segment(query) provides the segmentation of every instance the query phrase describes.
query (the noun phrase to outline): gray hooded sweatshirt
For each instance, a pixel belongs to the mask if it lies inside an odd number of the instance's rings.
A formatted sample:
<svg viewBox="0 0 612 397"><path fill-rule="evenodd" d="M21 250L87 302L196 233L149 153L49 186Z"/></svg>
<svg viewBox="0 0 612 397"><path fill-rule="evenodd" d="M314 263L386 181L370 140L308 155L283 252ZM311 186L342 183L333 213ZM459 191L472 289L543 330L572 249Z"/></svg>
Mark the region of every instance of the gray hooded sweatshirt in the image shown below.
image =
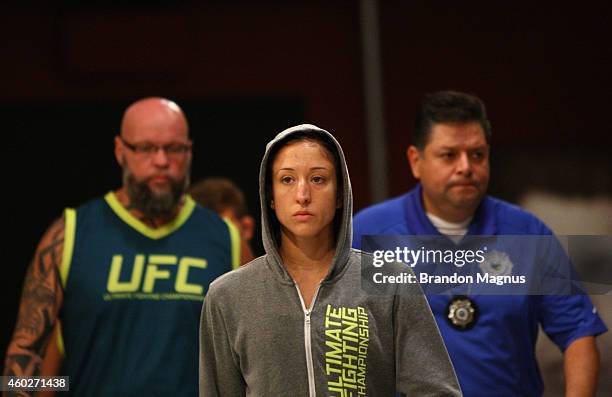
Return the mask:
<svg viewBox="0 0 612 397"><path fill-rule="evenodd" d="M203 305L200 333L200 397L255 396L259 397L370 396L394 397L396 391L405 396L460 396L461 392L451 363L428 304L418 285L403 286L391 285L385 294L369 294L362 288L361 279L362 260L371 261L370 255L351 248L352 234L352 195L349 177L342 149L330 133L312 125L301 125L283 131L267 145L260 171L260 200L262 212L262 235L266 254L238 269L222 276L211 284ZM281 140L300 131L310 131L327 136L336 147L340 160L340 173L343 180L343 206L336 215L341 217L335 253L329 272L320 285L309 307L305 307L297 286L283 265L273 227L273 215L266 192L266 171L271 149ZM399 273L408 269L406 265L393 264ZM398 288L418 289L399 294Z"/></svg>

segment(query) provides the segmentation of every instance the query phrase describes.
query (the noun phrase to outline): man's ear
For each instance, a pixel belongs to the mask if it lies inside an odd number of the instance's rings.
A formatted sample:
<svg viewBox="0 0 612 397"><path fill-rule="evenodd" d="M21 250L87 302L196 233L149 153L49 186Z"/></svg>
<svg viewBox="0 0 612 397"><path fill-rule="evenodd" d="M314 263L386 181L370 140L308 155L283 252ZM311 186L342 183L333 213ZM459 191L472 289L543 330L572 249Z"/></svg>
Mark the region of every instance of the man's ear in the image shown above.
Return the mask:
<svg viewBox="0 0 612 397"><path fill-rule="evenodd" d="M247 215L240 218L242 237L244 240L249 241L253 238L255 226L255 219L251 216Z"/></svg>
<svg viewBox="0 0 612 397"><path fill-rule="evenodd" d="M117 163L122 167L123 165L122 163L124 158L123 153L123 146L120 138L118 134L114 139L114 152L116 159Z"/></svg>
<svg viewBox="0 0 612 397"><path fill-rule="evenodd" d="M406 151L406 156L410 166L413 175L415 179L420 179L420 163L422 159L422 153L415 145L410 145Z"/></svg>

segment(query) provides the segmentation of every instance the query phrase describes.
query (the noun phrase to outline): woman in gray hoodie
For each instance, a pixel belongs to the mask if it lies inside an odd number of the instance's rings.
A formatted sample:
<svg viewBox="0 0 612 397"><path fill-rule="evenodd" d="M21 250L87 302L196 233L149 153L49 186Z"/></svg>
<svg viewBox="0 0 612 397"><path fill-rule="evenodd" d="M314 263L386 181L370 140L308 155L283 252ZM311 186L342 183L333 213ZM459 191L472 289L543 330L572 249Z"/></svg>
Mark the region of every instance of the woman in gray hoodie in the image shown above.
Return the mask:
<svg viewBox="0 0 612 397"><path fill-rule="evenodd" d="M377 396L392 397L396 392L410 396L461 396L453 368L428 305L418 285L391 285L382 293L371 293L362 288L362 264L372 263L372 256L350 248L352 235L352 192L342 148L330 133L312 125L301 125L283 131L267 145L260 171L260 200L262 212L262 235L266 254L243 267L219 278L211 284L203 306L200 336L200 397L265 396ZM406 265L387 264L387 272L411 272Z"/></svg>

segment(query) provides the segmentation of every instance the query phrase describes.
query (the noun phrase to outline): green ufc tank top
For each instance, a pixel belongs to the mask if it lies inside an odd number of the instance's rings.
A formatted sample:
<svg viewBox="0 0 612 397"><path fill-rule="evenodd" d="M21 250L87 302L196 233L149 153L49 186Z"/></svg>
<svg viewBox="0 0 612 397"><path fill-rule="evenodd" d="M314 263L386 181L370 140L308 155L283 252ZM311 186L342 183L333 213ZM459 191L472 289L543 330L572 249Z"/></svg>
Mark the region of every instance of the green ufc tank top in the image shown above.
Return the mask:
<svg viewBox="0 0 612 397"><path fill-rule="evenodd" d="M215 213L199 206L188 195L180 213L171 223L156 229L150 228L129 213L111 192L104 197L91 201L76 209L67 209L63 260L60 273L64 289L63 304L60 313L61 328L60 349L64 354L64 374L70 376L70 393L77 396L198 396L198 336L200 312L208 286L213 280L239 264L239 236L234 226L218 217Z"/></svg>

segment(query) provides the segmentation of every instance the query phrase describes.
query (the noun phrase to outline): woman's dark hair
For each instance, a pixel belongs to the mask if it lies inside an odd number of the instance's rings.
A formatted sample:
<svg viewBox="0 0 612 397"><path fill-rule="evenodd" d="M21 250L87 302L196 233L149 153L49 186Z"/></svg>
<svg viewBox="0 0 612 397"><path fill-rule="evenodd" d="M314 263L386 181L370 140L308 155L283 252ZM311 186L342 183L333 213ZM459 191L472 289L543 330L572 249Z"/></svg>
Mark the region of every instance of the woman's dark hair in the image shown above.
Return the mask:
<svg viewBox="0 0 612 397"><path fill-rule="evenodd" d="M344 192L344 183L342 173L342 166L339 154L335 144L328 136L320 132L313 130L305 130L290 135L277 142L269 152L266 166L265 187L265 192L267 200L266 205L266 209L269 215L268 218L273 235L278 246L280 242L280 223L277 218L274 210L271 209L271 201L273 197L272 178L272 168L276 157L281 149L291 144L304 141L313 142L320 144L324 151L330 158L334 165L335 169L337 192L337 200L342 206L336 210L333 222L333 231L336 238L341 225L342 211Z"/></svg>

